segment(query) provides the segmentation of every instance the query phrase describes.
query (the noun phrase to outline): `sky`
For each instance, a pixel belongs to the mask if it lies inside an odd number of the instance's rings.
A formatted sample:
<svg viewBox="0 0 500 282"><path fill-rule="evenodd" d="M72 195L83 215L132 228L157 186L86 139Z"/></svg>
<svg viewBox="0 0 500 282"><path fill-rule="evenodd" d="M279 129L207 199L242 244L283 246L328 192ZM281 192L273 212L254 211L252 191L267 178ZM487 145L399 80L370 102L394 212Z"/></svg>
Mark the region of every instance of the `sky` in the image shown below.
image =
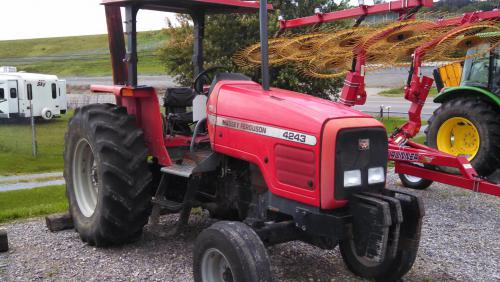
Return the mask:
<svg viewBox="0 0 500 282"><path fill-rule="evenodd" d="M5 40L53 37L94 34L102 34L107 33L104 7L98 4L102 1L100 0L2 0L2 11L0 19L2 26L0 29L0 40ZM157 30L166 26L166 16L174 18L173 14L141 10L138 15L138 31L151 30Z"/></svg>
<svg viewBox="0 0 500 282"><path fill-rule="evenodd" d="M101 0L3 0L1 17L0 40L8 40L67 36L95 34L103 34L107 33L104 9L100 4ZM167 13L141 10L138 15L138 31L155 30L161 29L166 26L166 16L173 20L176 16ZM365 4L373 4L373 0L365 0ZM351 0L351 4L358 5L358 0Z"/></svg>

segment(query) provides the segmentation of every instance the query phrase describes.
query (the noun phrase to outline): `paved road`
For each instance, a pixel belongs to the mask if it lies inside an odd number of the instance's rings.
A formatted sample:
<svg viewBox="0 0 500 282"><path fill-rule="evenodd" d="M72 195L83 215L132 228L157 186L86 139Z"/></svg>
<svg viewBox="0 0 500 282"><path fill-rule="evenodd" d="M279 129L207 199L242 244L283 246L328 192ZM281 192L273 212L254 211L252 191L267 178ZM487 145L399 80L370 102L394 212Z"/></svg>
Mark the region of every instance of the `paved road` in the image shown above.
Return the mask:
<svg viewBox="0 0 500 282"><path fill-rule="evenodd" d="M16 190L37 188L38 187L43 187L55 185L62 185L66 182L62 179L64 173L60 172L54 172L50 173L42 173L22 175L8 176L0 176L0 192Z"/></svg>
<svg viewBox="0 0 500 282"><path fill-rule="evenodd" d="M1 184L0 182L0 192L12 191L17 190L31 189L35 188L51 186L64 185L65 181L62 179L59 179L55 180L44 181L28 182L22 182L7 184Z"/></svg>
<svg viewBox="0 0 500 282"><path fill-rule="evenodd" d="M385 112L388 111L387 107L390 107L390 116L407 116L407 113L410 106L410 102L405 100L401 97L387 97L381 96L374 94L371 95L369 94L365 105L355 106L355 108L362 111L376 113L380 112L380 106L384 106ZM432 102L432 98L428 98L422 112L422 118L429 118L432 114L434 110L440 106L440 104L436 104ZM367 89L367 92L374 91L371 89Z"/></svg>
<svg viewBox="0 0 500 282"><path fill-rule="evenodd" d="M383 69L367 73L365 79L367 87L372 88L380 87L383 88L392 88L401 87L405 84L408 77L408 67L404 67L400 68L393 68ZM434 67L422 67L422 74L426 76L433 77L432 74Z"/></svg>
<svg viewBox="0 0 500 282"><path fill-rule="evenodd" d="M367 103L364 105L354 107L360 110L370 112L380 112L380 105L386 107L390 106L390 113L400 116L406 116L410 105L410 103L401 97L382 97L375 94L386 88L395 88L404 86L408 76L408 67L405 68L396 68L384 69L377 71L367 73L365 79L367 87L368 96ZM432 98L428 98L423 110L422 115L423 118L429 118L435 109L439 107L439 104L432 103ZM422 67L422 74L428 76L432 77L432 73L433 67Z"/></svg>
<svg viewBox="0 0 500 282"><path fill-rule="evenodd" d="M160 88L174 87L176 85L173 77L165 75L153 75L149 76L139 76L138 81L139 85L149 85ZM67 77L61 78L66 80L68 85L79 86L85 86L93 84L102 85L112 85L112 77L108 76L109 77Z"/></svg>

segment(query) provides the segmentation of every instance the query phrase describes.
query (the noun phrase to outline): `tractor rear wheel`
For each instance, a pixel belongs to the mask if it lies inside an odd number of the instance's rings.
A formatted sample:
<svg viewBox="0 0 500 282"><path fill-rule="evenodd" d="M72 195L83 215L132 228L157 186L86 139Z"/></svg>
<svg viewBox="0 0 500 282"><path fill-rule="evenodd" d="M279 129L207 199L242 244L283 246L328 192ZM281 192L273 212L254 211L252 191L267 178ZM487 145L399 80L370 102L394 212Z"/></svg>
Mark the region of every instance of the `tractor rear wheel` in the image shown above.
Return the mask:
<svg viewBox="0 0 500 282"><path fill-rule="evenodd" d="M199 282L239 281L258 282L262 282L271 281L270 261L264 245L254 230L242 222L226 221L220 221L205 229L198 237L195 244L193 258L194 281Z"/></svg>
<svg viewBox="0 0 500 282"><path fill-rule="evenodd" d="M434 111L433 116L429 119L429 123L426 130L427 140L427 145L449 154L457 156L461 155L465 156L480 175L487 176L494 172L498 167L500 160L500 122L499 118L500 112L491 105L480 99L475 97L458 97L442 104L441 107Z"/></svg>
<svg viewBox="0 0 500 282"><path fill-rule="evenodd" d="M68 129L65 138L65 149L64 153L65 167L64 174L71 215L76 229L83 241L91 245L102 246L127 243L139 238L150 213L151 187L150 189L151 174L148 168L147 159L148 151L145 145L142 130L137 127L133 116L128 115L125 108L109 104L94 104L77 109L69 122Z"/></svg>

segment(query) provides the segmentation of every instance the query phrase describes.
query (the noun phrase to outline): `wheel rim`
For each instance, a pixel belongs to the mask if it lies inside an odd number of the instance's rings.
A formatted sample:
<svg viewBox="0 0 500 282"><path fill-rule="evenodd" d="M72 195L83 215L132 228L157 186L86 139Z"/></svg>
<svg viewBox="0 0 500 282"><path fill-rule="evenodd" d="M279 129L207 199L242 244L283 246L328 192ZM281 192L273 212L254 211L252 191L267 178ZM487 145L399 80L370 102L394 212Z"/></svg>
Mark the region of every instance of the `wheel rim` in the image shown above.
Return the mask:
<svg viewBox="0 0 500 282"><path fill-rule="evenodd" d="M422 178L410 175L404 174L404 176L407 180L408 181L412 183L417 183L421 181L422 179Z"/></svg>
<svg viewBox="0 0 500 282"><path fill-rule="evenodd" d="M218 250L214 248L209 248L204 254L202 260L201 271L202 277L202 281L207 282L214 282L223 281L230 282L235 281L231 267L226 257Z"/></svg>
<svg viewBox="0 0 500 282"><path fill-rule="evenodd" d="M99 187L98 171L94 156L93 150L89 143L86 139L82 138L77 143L74 154L73 161L73 182L74 192L78 206L82 214L86 217L90 217L94 214L97 203Z"/></svg>
<svg viewBox="0 0 500 282"><path fill-rule="evenodd" d="M477 155L480 145L480 136L477 128L469 119L462 117L454 117L445 121L439 128L437 136L437 148L441 151L456 156L465 156L470 162Z"/></svg>

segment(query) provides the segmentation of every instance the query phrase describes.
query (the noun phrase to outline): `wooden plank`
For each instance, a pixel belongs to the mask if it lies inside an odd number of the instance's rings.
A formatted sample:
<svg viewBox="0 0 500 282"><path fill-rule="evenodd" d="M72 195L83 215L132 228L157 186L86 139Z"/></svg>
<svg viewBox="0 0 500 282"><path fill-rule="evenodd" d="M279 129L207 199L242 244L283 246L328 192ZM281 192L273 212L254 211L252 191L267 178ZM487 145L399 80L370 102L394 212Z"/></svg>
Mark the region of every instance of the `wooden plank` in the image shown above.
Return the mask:
<svg viewBox="0 0 500 282"><path fill-rule="evenodd" d="M0 252L7 252L9 248L8 243L7 231L4 229L0 229Z"/></svg>
<svg viewBox="0 0 500 282"><path fill-rule="evenodd" d="M55 232L74 228L74 227L71 215L69 213L66 213L62 214L56 214L50 215L46 217L46 223L47 227L51 232Z"/></svg>

